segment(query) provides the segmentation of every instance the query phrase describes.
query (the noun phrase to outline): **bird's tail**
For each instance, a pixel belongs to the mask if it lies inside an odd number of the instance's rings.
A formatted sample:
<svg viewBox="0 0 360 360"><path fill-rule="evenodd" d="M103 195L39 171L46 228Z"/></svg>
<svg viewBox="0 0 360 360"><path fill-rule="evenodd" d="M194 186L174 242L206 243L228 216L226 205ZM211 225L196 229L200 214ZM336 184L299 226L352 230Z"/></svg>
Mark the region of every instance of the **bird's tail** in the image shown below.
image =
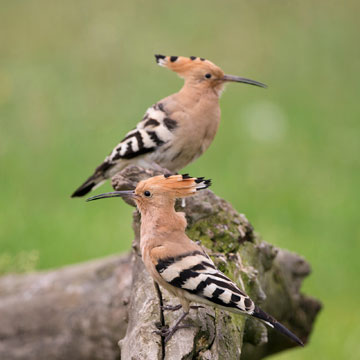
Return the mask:
<svg viewBox="0 0 360 360"><path fill-rule="evenodd" d="M304 346L304 343L294 334L283 325L276 320L276 319L269 315L258 307L256 305L253 313L252 316L256 317L264 322L269 326L275 329L284 335L288 337L301 346Z"/></svg>
<svg viewBox="0 0 360 360"><path fill-rule="evenodd" d="M71 196L72 198L75 197L81 197L85 195L99 186L105 181L105 178L101 176L96 176L96 174L95 174L91 176L78 188L77 188Z"/></svg>
<svg viewBox="0 0 360 360"><path fill-rule="evenodd" d="M97 167L93 175L90 176L79 188L75 190L71 197L81 197L85 195L99 186L110 176L108 175L107 177L107 175L109 171L114 165L106 161L104 161L101 165Z"/></svg>

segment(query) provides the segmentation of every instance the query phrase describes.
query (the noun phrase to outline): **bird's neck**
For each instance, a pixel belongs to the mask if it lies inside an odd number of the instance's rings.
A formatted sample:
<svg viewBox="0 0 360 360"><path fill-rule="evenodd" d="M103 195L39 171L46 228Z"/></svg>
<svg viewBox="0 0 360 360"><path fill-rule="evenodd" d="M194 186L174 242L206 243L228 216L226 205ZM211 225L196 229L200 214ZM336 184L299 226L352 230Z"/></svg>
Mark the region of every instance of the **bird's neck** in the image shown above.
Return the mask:
<svg viewBox="0 0 360 360"><path fill-rule="evenodd" d="M200 102L200 100L205 99L214 102L218 103L219 98L222 92L210 87L207 87L200 83L196 83L192 81L185 81L184 85L178 93L177 92L178 100L185 106L191 106L196 103Z"/></svg>
<svg viewBox="0 0 360 360"><path fill-rule="evenodd" d="M153 242L153 246L157 246L157 243L161 243L165 238L168 242L177 233L184 233L187 223L184 213L175 211L174 206L174 200L173 200L164 206L150 206L145 209L140 209L141 215L140 246L143 247L145 243Z"/></svg>

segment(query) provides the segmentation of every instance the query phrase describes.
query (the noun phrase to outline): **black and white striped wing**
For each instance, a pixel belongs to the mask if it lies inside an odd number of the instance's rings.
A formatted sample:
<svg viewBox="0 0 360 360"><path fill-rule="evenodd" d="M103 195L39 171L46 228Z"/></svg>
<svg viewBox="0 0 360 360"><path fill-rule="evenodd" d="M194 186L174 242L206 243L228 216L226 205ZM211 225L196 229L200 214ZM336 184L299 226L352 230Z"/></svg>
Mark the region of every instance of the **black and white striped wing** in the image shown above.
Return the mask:
<svg viewBox="0 0 360 360"><path fill-rule="evenodd" d="M134 130L130 131L126 136L114 149L111 154L107 157L106 162L114 163L120 159L132 159L136 157L153 151L172 140L173 136L173 132L177 126L177 122L174 120L169 118L162 105L163 104L156 104L147 110L143 119Z"/></svg>
<svg viewBox="0 0 360 360"><path fill-rule="evenodd" d="M191 294L208 301L214 304L236 312L242 312L250 315L254 313L255 306L252 300L230 279L217 269L211 259L203 251L194 251L175 257L171 257L158 261L156 268L161 277L172 286L183 289Z"/></svg>
<svg viewBox="0 0 360 360"><path fill-rule="evenodd" d="M130 131L126 136L113 150L110 155L105 158L104 162L97 167L94 172L72 195L72 197L83 196L98 186L106 179L114 175L117 171L121 170L121 166L122 160L128 160L133 159L145 154L154 152L163 145L170 142L173 138L174 132L178 125L176 121L171 119L160 102L147 110L143 119L134 130Z"/></svg>

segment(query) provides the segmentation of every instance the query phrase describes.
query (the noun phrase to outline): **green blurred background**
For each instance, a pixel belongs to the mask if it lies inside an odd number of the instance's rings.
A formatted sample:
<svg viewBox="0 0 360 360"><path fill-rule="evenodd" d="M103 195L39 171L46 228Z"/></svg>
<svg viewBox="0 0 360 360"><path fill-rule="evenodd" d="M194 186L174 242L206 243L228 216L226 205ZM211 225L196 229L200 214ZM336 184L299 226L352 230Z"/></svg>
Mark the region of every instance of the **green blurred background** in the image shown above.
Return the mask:
<svg viewBox="0 0 360 360"><path fill-rule="evenodd" d="M268 90L230 83L221 100L222 121L216 140L206 154L183 171L213 179L213 190L245 214L265 240L303 255L312 265L313 273L304 286L304 291L322 300L325 307L318 319L310 343L306 348L287 352L273 359L360 359L359 219L360 181L360 90L359 1L264 1L91 1L1 0L0 23L0 250L0 272L52 268L128 250L132 239L131 208L118 201L109 201L90 206L81 199L70 199L69 194L86 179L120 139L139 121L148 106L180 88L182 81L169 71L155 65L153 54L200 56L210 59L230 74L246 76L269 84ZM111 189L108 184L100 188L102 192Z"/></svg>

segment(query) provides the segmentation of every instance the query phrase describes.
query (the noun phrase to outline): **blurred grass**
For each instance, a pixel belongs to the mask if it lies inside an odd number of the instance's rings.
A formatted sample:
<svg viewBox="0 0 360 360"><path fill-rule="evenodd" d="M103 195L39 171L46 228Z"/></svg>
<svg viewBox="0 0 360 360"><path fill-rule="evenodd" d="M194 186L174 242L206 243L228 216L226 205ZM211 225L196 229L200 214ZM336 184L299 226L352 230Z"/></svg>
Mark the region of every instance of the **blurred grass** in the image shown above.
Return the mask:
<svg viewBox="0 0 360 360"><path fill-rule="evenodd" d="M250 77L270 85L268 90L230 84L222 98L222 123L215 141L207 153L185 170L191 174L213 178L213 191L232 202L239 211L244 212L265 240L300 253L312 264L313 273L304 286L305 291L321 299L325 304L308 347L273 357L277 359L360 359L360 317L357 310L360 298L359 277L360 123L359 93L360 89L359 3L355 1L340 2L334 1L198 1L165 2L159 1L75 1L50 2L43 0L0 0L0 45L0 183L2 191L0 203L0 248L8 265L10 257L21 259L22 254L39 253L38 269L56 267L129 249L132 236L130 208L117 201L89 204L68 197L122 137L142 116L146 108L159 99L178 90L182 82L170 72L156 66L153 53L206 57L224 68L227 73ZM110 190L108 183L101 191Z"/></svg>

